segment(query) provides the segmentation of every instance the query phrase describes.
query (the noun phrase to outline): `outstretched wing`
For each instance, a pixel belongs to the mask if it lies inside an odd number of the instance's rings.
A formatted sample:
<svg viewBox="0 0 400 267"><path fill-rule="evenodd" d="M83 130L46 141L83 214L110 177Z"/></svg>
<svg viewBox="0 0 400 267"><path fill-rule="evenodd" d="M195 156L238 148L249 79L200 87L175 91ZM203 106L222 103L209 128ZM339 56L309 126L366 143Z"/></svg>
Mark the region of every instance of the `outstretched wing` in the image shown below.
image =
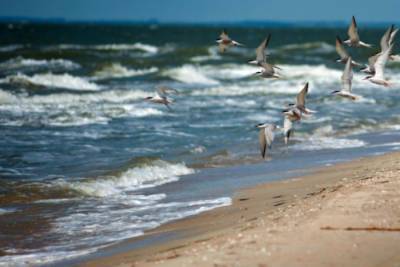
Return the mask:
<svg viewBox="0 0 400 267"><path fill-rule="evenodd" d="M342 90L344 91L351 92L352 80L353 76L352 69L352 63L351 65L352 60L350 56L347 61L345 66L344 71L341 78L342 82Z"/></svg>
<svg viewBox="0 0 400 267"><path fill-rule="evenodd" d="M305 97L308 92L309 83L307 82L301 91L298 93L297 98L297 106L300 107L305 107Z"/></svg>
<svg viewBox="0 0 400 267"><path fill-rule="evenodd" d="M266 151L267 147L266 140L265 132L265 128L261 128L259 132L259 146L262 157L265 158Z"/></svg>
<svg viewBox="0 0 400 267"><path fill-rule="evenodd" d="M220 35L221 40L230 40L230 37L228 35L226 30L224 29Z"/></svg>
<svg viewBox="0 0 400 267"><path fill-rule="evenodd" d="M348 29L348 33L349 37L352 42L359 42L359 37L357 28L357 24L354 16L352 16L352 20L350 25Z"/></svg>
<svg viewBox="0 0 400 267"><path fill-rule="evenodd" d="M269 41L271 37L271 34L269 34L267 38L257 47L256 52L256 59L258 62L262 62L266 61L266 56L265 49L267 48Z"/></svg>
<svg viewBox="0 0 400 267"><path fill-rule="evenodd" d="M379 79L384 79L384 69L387 62L390 54L393 47L393 44L386 49L386 50L379 54L374 65L375 71L375 77Z"/></svg>
<svg viewBox="0 0 400 267"><path fill-rule="evenodd" d="M343 43L339 36L337 36L336 39L336 50L339 55L341 59L346 59L350 56L349 55L345 49L343 45Z"/></svg>

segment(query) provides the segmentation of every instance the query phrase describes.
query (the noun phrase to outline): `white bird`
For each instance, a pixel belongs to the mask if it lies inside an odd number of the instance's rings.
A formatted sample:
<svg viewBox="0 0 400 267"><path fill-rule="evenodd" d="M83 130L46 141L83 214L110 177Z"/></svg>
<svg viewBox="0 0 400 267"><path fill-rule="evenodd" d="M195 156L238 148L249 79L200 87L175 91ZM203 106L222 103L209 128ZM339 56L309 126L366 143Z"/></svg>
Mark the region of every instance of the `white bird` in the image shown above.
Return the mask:
<svg viewBox="0 0 400 267"><path fill-rule="evenodd" d="M265 78L281 78L281 76L277 73L276 73L273 65L265 62L264 62L259 65L263 68L262 70L255 73L254 75L259 76Z"/></svg>
<svg viewBox="0 0 400 267"><path fill-rule="evenodd" d="M366 43L362 42L359 37L357 28L357 24L354 16L352 16L352 20L350 25L348 29L348 33L349 39L343 42L346 44L351 47L371 47L371 45Z"/></svg>
<svg viewBox="0 0 400 267"><path fill-rule="evenodd" d="M256 52L256 59L248 62L250 63L248 64L254 64L260 66L263 62L267 62L267 59L268 53L265 52L266 48L267 49L271 36L271 34L269 34L267 38L263 40L261 44L257 47Z"/></svg>
<svg viewBox="0 0 400 267"><path fill-rule="evenodd" d="M366 77L364 78L375 84L382 85L386 87L390 86L390 84L384 77L384 69L386 64L388 60L393 47L392 43L386 50L379 54L378 54L375 62L373 66L375 70L375 74Z"/></svg>
<svg viewBox="0 0 400 267"><path fill-rule="evenodd" d="M336 50L340 57L340 58L336 60L337 62L341 63L346 64L347 60L350 56L346 50L343 45L343 43L339 36L336 36ZM353 60L352 63L353 66L360 66L362 65L358 63Z"/></svg>
<svg viewBox="0 0 400 267"><path fill-rule="evenodd" d="M168 94L171 93L178 93L178 91L174 89L162 86L158 88L155 95L147 97L144 99L150 102L158 104L163 104L170 110L172 110L170 106L169 105L173 103L173 99L168 97Z"/></svg>
<svg viewBox="0 0 400 267"><path fill-rule="evenodd" d="M308 114L316 113L316 111L306 108L305 103L305 98L308 92L309 84L308 82L307 82L302 89L298 94L296 98L296 104L289 104L289 107L292 107L285 114L289 112L291 114L293 114L293 110L294 108L298 109L301 113Z"/></svg>
<svg viewBox="0 0 400 267"><path fill-rule="evenodd" d="M284 119L284 124L283 128L284 136L284 141L287 146L289 139L291 136L293 132L293 121L289 116L285 116Z"/></svg>
<svg viewBox="0 0 400 267"><path fill-rule="evenodd" d="M333 95L337 95L342 97L352 99L350 100L355 100L360 97L356 95L351 93L352 83L353 74L352 69L352 63L351 65L352 60L351 57L349 57L345 66L344 71L341 77L342 86L341 90L336 90L332 92Z"/></svg>
<svg viewBox="0 0 400 267"><path fill-rule="evenodd" d="M365 65L365 68L361 69L361 71L370 75L374 75L375 73L375 68L374 66L379 56L385 51L393 44L395 35L396 35L399 29L395 29L393 24L391 25L382 37L380 41L381 51L378 53L368 58L368 64ZM391 51L389 54L389 60L391 60L395 61L397 57L396 55L390 55Z"/></svg>
<svg viewBox="0 0 400 267"><path fill-rule="evenodd" d="M261 154L263 158L265 158L267 149L271 149L273 140L274 140L274 131L277 127L276 125L272 124L271 124L262 123L255 126L260 129L259 132L259 145Z"/></svg>
<svg viewBox="0 0 400 267"><path fill-rule="evenodd" d="M240 43L231 39L228 35L226 31L227 30L223 30L221 34L220 35L220 40L219 38L216 42L219 44L219 49L221 53L225 52L228 47L235 46L242 46L244 45Z"/></svg>

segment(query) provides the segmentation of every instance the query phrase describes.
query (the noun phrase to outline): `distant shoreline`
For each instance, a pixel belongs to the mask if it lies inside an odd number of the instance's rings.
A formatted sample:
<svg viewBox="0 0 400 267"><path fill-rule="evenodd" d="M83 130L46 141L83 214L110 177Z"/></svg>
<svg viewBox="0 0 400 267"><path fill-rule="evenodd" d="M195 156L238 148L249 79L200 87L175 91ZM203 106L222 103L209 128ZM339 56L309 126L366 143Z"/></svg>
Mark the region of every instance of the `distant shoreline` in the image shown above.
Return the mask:
<svg viewBox="0 0 400 267"><path fill-rule="evenodd" d="M294 21L290 21L248 20L232 22L226 21L198 22L185 22L181 21L171 22L166 22L155 20L136 21L134 20L70 20L62 18L52 18L46 19L27 17L0 17L0 24L8 24L12 23L23 24L59 24L63 25L68 24L75 25L73 24L117 25L132 25L143 26L152 25L165 26L210 27L217 27L258 28L262 27L277 28L348 28L348 21L333 21L329 22L325 21L302 21L298 22ZM370 22L362 20L358 23L362 23L364 27L373 28L385 28L391 24L400 24L400 22L395 22L391 21L385 22Z"/></svg>

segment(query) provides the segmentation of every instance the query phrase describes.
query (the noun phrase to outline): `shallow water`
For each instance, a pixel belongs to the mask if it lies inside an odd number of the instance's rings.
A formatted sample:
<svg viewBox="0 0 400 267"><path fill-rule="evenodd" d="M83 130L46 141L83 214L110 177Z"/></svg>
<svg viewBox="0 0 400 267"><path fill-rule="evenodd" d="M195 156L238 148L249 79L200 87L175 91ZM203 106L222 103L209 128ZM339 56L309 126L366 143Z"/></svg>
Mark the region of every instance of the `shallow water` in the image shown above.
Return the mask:
<svg viewBox="0 0 400 267"><path fill-rule="evenodd" d="M368 155L373 155L399 149L398 132L400 126L399 63L390 63L387 74L394 84L389 90L362 80L360 72L355 73L353 91L364 97L355 103L328 96L331 91L339 88L343 66L333 62L337 57L334 45L335 34L345 37L346 29L287 29L236 28L228 29L231 36L247 46L219 55L215 42L221 28L200 26L42 25L19 24L11 29L6 25L0 25L0 82L0 229L0 265L39 264L86 254L99 248L142 233L163 223L224 205L229 205L232 192L241 187L294 175L294 170L314 167ZM284 145L279 133L268 162L261 162L258 153L258 132L254 126L261 122L282 124L281 108L294 100L297 93L307 80L311 85L306 105L319 112L295 125L295 132L288 149ZM268 32L272 33L270 60L281 67L284 80L261 80L251 75L259 69L247 64L254 56L254 49ZM143 101L159 84L179 89L172 110ZM360 33L367 42L377 43L384 29L362 29L360 24ZM356 60L364 62L374 49L351 50Z"/></svg>

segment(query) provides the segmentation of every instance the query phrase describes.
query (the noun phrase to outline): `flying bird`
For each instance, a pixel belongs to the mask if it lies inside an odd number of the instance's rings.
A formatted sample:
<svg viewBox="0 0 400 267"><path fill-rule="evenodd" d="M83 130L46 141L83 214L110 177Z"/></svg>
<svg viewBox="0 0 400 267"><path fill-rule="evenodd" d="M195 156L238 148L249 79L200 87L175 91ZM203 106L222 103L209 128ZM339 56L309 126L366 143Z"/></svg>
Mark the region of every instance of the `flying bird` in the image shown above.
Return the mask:
<svg viewBox="0 0 400 267"><path fill-rule="evenodd" d="M348 29L348 33L349 39L344 41L344 43L351 47L369 47L367 48L373 47L369 44L365 43L361 41L358 34L357 25L356 21L354 16L352 16L352 20L350 25Z"/></svg>
<svg viewBox="0 0 400 267"><path fill-rule="evenodd" d="M254 64L260 66L261 66L262 63L267 62L268 53L265 52L266 48L267 49L271 36L271 34L269 34L268 37L263 40L261 44L257 47L256 52L256 59L248 62L250 63L248 64Z"/></svg>
<svg viewBox="0 0 400 267"><path fill-rule="evenodd" d="M170 106L169 105L173 103L173 99L168 97L168 94L173 93L178 93L178 91L169 87L161 86L156 90L156 94L153 96L146 97L145 100L146 100L153 103L159 104L163 104L170 110L172 110Z"/></svg>
<svg viewBox="0 0 400 267"><path fill-rule="evenodd" d="M340 58L336 60L337 62L341 63L346 64L347 60L350 56L348 52L346 50L343 45L343 43L340 37L338 36L336 36L336 50L340 57ZM353 60L352 63L353 66L362 66L362 65L358 63Z"/></svg>
<svg viewBox="0 0 400 267"><path fill-rule="evenodd" d="M225 52L226 51L228 47L235 46L242 46L244 45L240 43L231 39L228 35L226 31L227 30L223 30L221 34L220 35L220 39L219 39L216 41L219 45L219 49L221 53Z"/></svg>
<svg viewBox="0 0 400 267"><path fill-rule="evenodd" d="M298 109L301 113L308 114L316 113L316 111L309 109L305 107L305 98L308 92L309 84L308 82L307 82L302 89L298 94L296 98L296 104L291 103L289 106L292 110L294 108ZM290 109L288 110L289 112L290 110Z"/></svg>
<svg viewBox="0 0 400 267"><path fill-rule="evenodd" d="M278 128L277 127L276 125L272 124L271 124L262 123L255 126L260 129L259 132L259 145L261 154L263 158L265 158L267 149L271 149L273 140L274 140L274 130Z"/></svg>
<svg viewBox="0 0 400 267"><path fill-rule="evenodd" d="M351 93L352 85L353 72L352 71L352 63L351 65L352 60L350 56L346 63L341 79L342 86L341 90L336 90L332 92L333 95L337 95L342 97L351 99L352 100L356 100L359 96L356 95Z"/></svg>
<svg viewBox="0 0 400 267"><path fill-rule="evenodd" d="M262 70L255 73L254 75L259 76L265 78L281 78L281 76L277 73L276 73L274 68L276 68L271 64L264 62L260 64L262 68Z"/></svg>
<svg viewBox="0 0 400 267"><path fill-rule="evenodd" d="M375 84L382 85L386 87L390 87L390 83L384 78L384 69L386 64L388 60L393 47L392 43L386 50L377 55L376 61L373 65L375 72L373 75L368 76L364 78Z"/></svg>
<svg viewBox="0 0 400 267"><path fill-rule="evenodd" d="M286 145L287 145L291 136L293 132L293 120L289 116L285 116L284 119L284 124L283 128L284 136L284 141Z"/></svg>

